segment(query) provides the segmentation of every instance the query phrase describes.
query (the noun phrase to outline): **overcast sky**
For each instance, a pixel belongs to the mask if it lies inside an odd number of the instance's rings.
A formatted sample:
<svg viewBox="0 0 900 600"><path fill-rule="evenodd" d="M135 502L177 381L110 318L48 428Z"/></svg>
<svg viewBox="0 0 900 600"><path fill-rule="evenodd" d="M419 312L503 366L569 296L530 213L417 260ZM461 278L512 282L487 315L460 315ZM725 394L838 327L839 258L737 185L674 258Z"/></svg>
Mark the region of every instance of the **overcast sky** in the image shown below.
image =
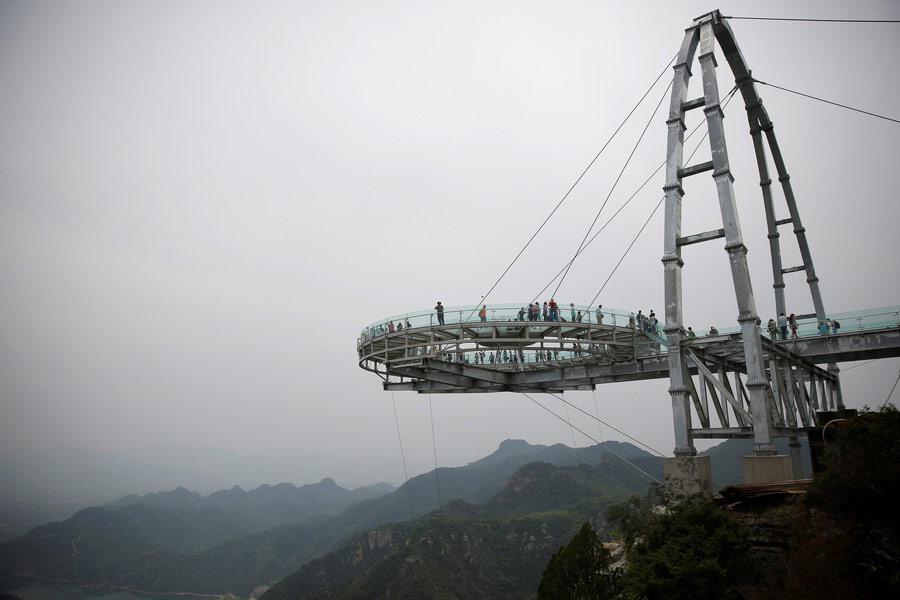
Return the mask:
<svg viewBox="0 0 900 600"><path fill-rule="evenodd" d="M33 451L64 447L119 454L186 447L225 449L237 456L290 458L298 466L280 477L300 485L329 475L345 485L404 480L391 394L357 364L356 337L364 325L399 313L478 302L673 56L693 18L718 7L705 2L501 1L104 1L48 2L0 0L0 452L8 464ZM897 177L900 125L761 86L796 193L828 312L900 305ZM732 28L754 75L761 80L900 119L900 26L732 20ZM671 78L670 70L487 302L524 303L536 295L576 249L646 123L648 132L599 221L612 214L665 159L665 113L652 114ZM428 396L394 393L409 475L440 466L461 465L490 453L505 438L573 445L572 430L520 395L433 395L434 448ZM668 455L674 444L667 380L604 386L565 397L607 421ZM739 99L725 109L729 148L760 317L775 316L768 246L745 112ZM584 305L594 297L662 195L661 171L576 263L555 298ZM715 242L684 249L685 324L699 328L735 326L737 314L725 251ZM662 214L658 212L599 297L606 308L663 309ZM897 1L733 2L717 6L728 16L899 19ZM900 362L894 358L853 368L841 379L848 406L879 405L891 390ZM721 227L712 180L702 175L686 182L684 233ZM789 311L812 311L803 275L788 276ZM595 438L625 439L571 412L574 421ZM726 67L718 70L723 97L734 83ZM798 254L785 234L786 267ZM234 474L234 483L257 485L250 477ZM688 96L701 95L697 76Z"/></svg>

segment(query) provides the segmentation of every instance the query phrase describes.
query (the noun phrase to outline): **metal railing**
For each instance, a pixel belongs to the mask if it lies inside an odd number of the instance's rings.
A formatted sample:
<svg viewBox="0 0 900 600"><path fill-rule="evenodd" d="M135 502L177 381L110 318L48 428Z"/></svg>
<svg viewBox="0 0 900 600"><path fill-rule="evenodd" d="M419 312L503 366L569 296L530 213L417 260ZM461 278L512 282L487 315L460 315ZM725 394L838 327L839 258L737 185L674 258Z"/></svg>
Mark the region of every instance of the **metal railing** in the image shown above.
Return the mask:
<svg viewBox="0 0 900 600"><path fill-rule="evenodd" d="M547 323L564 322L589 323L626 327L638 328L659 343L665 344L665 336L659 323L651 321L649 317L640 318L634 313L619 310L603 308L598 315L596 307L577 305L560 306L555 315L541 304L536 312L527 305L498 304L485 306L484 322L494 326L499 322ZM378 337L407 329L464 324L476 324L482 321L480 314L481 306L456 306L444 308L441 318L436 310L420 311L399 314L373 323L363 329L358 340L358 345Z"/></svg>
<svg viewBox="0 0 900 600"><path fill-rule="evenodd" d="M777 323L777 319L773 319L774 330L770 327L769 322L763 322L760 327L763 336L778 340L803 338L888 328L900 327L900 307L886 307L888 308L868 309L850 312L836 313L828 315L827 323L820 321L815 317L805 316L796 319L796 331L788 324L785 338ZM725 334L736 333L740 331L740 327L730 327L717 330L719 334ZM837 322L840 326L834 329L833 322ZM698 336L710 335L698 333Z"/></svg>

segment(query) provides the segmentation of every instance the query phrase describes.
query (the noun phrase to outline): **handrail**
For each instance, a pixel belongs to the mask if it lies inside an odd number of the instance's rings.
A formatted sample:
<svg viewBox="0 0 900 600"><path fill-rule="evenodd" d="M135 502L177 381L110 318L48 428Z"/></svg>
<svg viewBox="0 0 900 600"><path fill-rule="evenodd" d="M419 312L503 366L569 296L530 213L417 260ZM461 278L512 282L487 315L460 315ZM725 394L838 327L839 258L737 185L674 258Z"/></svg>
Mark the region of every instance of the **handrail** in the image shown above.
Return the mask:
<svg viewBox="0 0 900 600"><path fill-rule="evenodd" d="M833 331L830 323L826 326L813 317L796 319L796 337L791 327L787 327L787 337L783 339L776 320L775 336L771 335L767 321L760 326L762 335L778 340L813 337L858 331L900 327L900 306L831 314L829 318L831 322L837 321L841 326ZM550 314L545 315L542 306L536 320L529 313L526 305L502 304L485 305L485 322L493 324L500 322L514 322L538 324L572 322L571 318L574 312L576 323L597 324L596 308L571 304L567 307L560 307L556 322L552 320ZM357 342L358 347L371 340L390 333L392 323L396 332L401 330L442 326L434 309L404 313L374 322L362 330ZM616 309L602 308L600 324L640 329L647 338L660 345L660 351L665 351L666 339L661 324L646 317L639 319L640 314ZM447 306L443 313L443 327L464 324L468 325L480 323L479 306ZM719 328L715 335L727 335L740 332L740 326ZM711 333L698 331L697 337L708 337Z"/></svg>
<svg viewBox="0 0 900 600"><path fill-rule="evenodd" d="M528 305L498 304L486 305L485 322L491 323L513 321L538 323L557 322L598 323L596 308L580 305L560 306L556 319L552 319L550 314L545 315L542 306L537 319L529 318ZM358 343L391 332L390 327L392 323L395 331L399 331L398 325L402 325L402 329L440 326L436 310L431 310L403 313L374 322L363 329ZM468 324L482 322L478 314L480 306L446 306L443 312L444 319L443 324L447 325L464 323ZM599 323L604 325L637 327L639 321L635 313L620 310L603 308L601 312L602 318ZM655 323L643 329L659 343L665 343L661 325ZM645 324L650 324L649 320L645 320Z"/></svg>
<svg viewBox="0 0 900 600"><path fill-rule="evenodd" d="M665 339L660 324L624 311L603 308L599 316L587 307L571 304L557 315L529 314L525 307L513 305L485 305L484 322L479 315L480 307L449 307L444 309L444 323L439 323L436 311L417 311L378 321L363 330L357 343L362 366L370 361L395 363L427 357L446 361L488 365L502 369L522 369L530 364L566 361L620 360L623 350L633 358L658 355L664 352ZM462 326L471 334L463 336ZM439 331L444 333L436 339L434 334ZM414 337L404 335L408 330Z"/></svg>

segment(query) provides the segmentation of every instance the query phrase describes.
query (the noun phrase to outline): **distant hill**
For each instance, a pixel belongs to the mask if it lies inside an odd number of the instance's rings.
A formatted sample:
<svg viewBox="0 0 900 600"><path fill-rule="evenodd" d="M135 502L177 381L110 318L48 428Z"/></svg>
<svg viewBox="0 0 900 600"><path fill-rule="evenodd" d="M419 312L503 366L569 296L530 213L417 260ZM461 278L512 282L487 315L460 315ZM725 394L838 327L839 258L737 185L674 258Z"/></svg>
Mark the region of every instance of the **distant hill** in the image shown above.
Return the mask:
<svg viewBox="0 0 900 600"><path fill-rule="evenodd" d="M138 562L146 572L158 568L185 553L200 552L226 540L245 535L250 531L249 524L237 515L227 514L215 507L189 511L134 504L115 511L97 507L84 509L65 521L54 522L34 528L25 536L0 545L0 575L6 576L19 573L57 579L128 586L147 584L145 580L136 580L132 575Z"/></svg>
<svg viewBox="0 0 900 600"><path fill-rule="evenodd" d="M213 493L206 497L181 487L168 492L150 493L143 496L129 495L108 504L107 508L114 509L136 504L187 510L216 507L226 512L240 515L253 525L253 531L259 531L284 524L295 523L317 516L334 516L354 504L386 494L394 490L390 484L384 483L348 490L339 486L331 478L325 478L321 482L297 487L289 483L281 483L275 486L263 485L251 491L246 491L238 486Z"/></svg>

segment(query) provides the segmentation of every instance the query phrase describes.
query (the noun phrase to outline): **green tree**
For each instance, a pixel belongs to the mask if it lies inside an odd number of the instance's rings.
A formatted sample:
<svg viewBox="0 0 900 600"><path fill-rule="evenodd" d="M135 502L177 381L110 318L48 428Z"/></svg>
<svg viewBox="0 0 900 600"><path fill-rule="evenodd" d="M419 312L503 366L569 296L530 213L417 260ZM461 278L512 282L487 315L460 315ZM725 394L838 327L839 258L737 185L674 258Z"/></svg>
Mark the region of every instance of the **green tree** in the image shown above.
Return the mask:
<svg viewBox="0 0 900 600"><path fill-rule="evenodd" d="M589 522L585 522L580 530L567 546L561 547L551 558L543 573L537 592L537 600L599 600L615 598L616 590L616 574L610 571L611 555L601 542Z"/></svg>
<svg viewBox="0 0 900 600"><path fill-rule="evenodd" d="M628 551L628 567L620 582L625 598L691 600L742 598L738 587L753 574L752 562L747 555L750 545L749 532L730 514L717 508L709 500L649 511L651 515L656 515L646 527L635 535Z"/></svg>
<svg viewBox="0 0 900 600"><path fill-rule="evenodd" d="M788 588L792 597L869 598L900 597L900 520L896 515L897 500L900 496L900 412L892 404L875 411L864 409L858 416L831 425L837 439L829 444L825 470L810 487L806 499L807 510L794 519L791 550L787 560Z"/></svg>
<svg viewBox="0 0 900 600"><path fill-rule="evenodd" d="M633 496L627 500L609 507L607 511L607 521L616 525L613 534L623 540L625 546L628 550L643 536L643 532L653 524L661 513L670 503L670 499L664 495L662 487L654 484L643 497Z"/></svg>

